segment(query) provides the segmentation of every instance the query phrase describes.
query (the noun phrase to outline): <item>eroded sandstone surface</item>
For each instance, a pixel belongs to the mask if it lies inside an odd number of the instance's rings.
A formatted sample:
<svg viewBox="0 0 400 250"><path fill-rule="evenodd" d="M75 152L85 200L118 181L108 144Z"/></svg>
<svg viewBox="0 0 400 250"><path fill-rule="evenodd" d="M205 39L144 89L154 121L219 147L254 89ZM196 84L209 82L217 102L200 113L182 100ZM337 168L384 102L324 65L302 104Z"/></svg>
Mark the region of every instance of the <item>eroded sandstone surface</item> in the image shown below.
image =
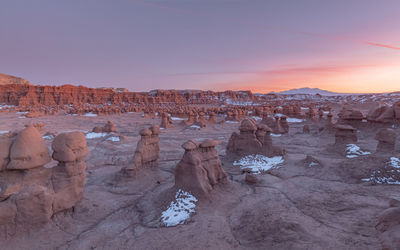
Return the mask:
<svg viewBox="0 0 400 250"><path fill-rule="evenodd" d="M400 156L398 102L393 96L319 97L284 97L277 95L259 96L244 92L208 92L156 91L148 93L120 93L114 90L96 90L83 87L46 87L20 84L2 87L0 117L0 233L1 249L316 249L398 249L400 193Z"/></svg>

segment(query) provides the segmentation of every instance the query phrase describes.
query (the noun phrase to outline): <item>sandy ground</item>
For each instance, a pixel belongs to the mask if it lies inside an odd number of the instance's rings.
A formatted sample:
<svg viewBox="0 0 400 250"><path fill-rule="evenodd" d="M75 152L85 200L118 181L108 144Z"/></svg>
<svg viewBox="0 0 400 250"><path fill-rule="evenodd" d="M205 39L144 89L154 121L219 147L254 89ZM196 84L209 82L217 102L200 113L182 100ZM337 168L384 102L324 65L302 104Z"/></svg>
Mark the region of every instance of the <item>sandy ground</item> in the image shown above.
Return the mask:
<svg viewBox="0 0 400 250"><path fill-rule="evenodd" d="M388 207L390 198L400 199L400 185L378 185L361 181L372 170L386 163L391 156L399 157L399 151L391 155L374 154L377 142L374 138L376 129L360 129L358 145L373 154L351 159L346 158L341 149L333 148L334 135L324 132L316 134L315 129L309 134L302 134L303 123L291 123L290 134L272 138L275 145L283 145L287 152L284 163L278 168L257 176L259 182L253 185L246 183L242 171L225 158L225 148L232 132L238 129L239 123L208 125L205 129L197 130L185 128L176 121L174 127L164 130L160 135L161 154L158 167L146 170L133 178L118 178L118 172L131 160L139 138L139 130L152 124L161 124L159 119L145 119L136 113L96 117L60 116L33 118L21 118L16 113L0 113L0 131L20 130L25 124L41 122L46 123L45 132L91 131L93 127L104 125L109 119L115 123L118 131L125 138L119 142L108 141L103 138L86 140L91 151L87 158L87 176L84 199L71 210L55 215L50 223L35 231L10 235L2 228L1 249L350 249L371 250L381 249L375 226L378 214ZM172 227L163 227L160 222L161 211L166 209L165 201L169 201L168 191L174 184L173 170L183 154L182 144L189 139L203 140L208 138L221 140L222 144L217 147L225 170L229 175L229 183L216 188L209 199L197 202L196 211L185 224ZM311 166L303 161L310 154L321 163L317 166ZM47 145L51 146L51 140L46 140ZM53 161L49 166L56 165Z"/></svg>

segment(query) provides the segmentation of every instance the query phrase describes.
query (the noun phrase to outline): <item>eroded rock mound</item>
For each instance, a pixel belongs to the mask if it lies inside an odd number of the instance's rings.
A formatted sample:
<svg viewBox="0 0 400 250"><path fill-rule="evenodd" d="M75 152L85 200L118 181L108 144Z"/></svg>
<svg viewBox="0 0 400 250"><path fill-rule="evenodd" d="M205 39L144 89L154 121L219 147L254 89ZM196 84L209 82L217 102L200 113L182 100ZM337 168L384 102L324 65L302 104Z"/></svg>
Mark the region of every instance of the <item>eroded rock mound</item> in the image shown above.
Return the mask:
<svg viewBox="0 0 400 250"><path fill-rule="evenodd" d="M102 127L94 127L92 131L96 133L107 133L116 132L116 125L111 121L107 121L107 123Z"/></svg>
<svg viewBox="0 0 400 250"><path fill-rule="evenodd" d="M53 159L59 162L57 166L53 168L52 182L54 191L55 193L53 205L53 212L55 213L72 207L83 198L84 186L86 175L86 165L84 161L85 156L90 152L87 147L85 135L81 132L72 132L70 133L64 133L57 136L55 138L52 145L53 151Z"/></svg>
<svg viewBox="0 0 400 250"><path fill-rule="evenodd" d="M382 245L382 249L387 250L398 250L400 246L400 201L396 200L392 200L390 203L390 208L387 209L380 214L376 228L379 233L379 237Z"/></svg>
<svg viewBox="0 0 400 250"><path fill-rule="evenodd" d="M395 150L396 136L397 138L396 132L392 129L386 128L379 130L379 131L376 135L375 139L378 140L377 151L378 152L392 152Z"/></svg>
<svg viewBox="0 0 400 250"><path fill-rule="evenodd" d="M358 140L357 135L357 129L349 125L345 125L341 124L335 126L336 131L335 136L335 144L339 145L355 143Z"/></svg>
<svg viewBox="0 0 400 250"><path fill-rule="evenodd" d="M159 137L158 136L161 132L160 127L156 125L149 128L146 128L140 131L141 138L137 145L131 164L127 167L123 169L123 173L130 175L135 175L136 171L142 168L157 166L158 164L158 159L160 155Z"/></svg>
<svg viewBox="0 0 400 250"><path fill-rule="evenodd" d="M220 142L215 140L206 140L201 143L199 143L193 140L189 140L181 146L186 150L181 160L175 168L175 187L179 189L185 190L197 196L203 196L208 194L217 184L225 181L227 176L223 168L217 152L215 148Z"/></svg>
<svg viewBox="0 0 400 250"><path fill-rule="evenodd" d="M53 146L54 153L52 157L60 163L54 168L46 168L43 166L50 162L50 156L49 151L39 133L35 127L30 126L18 133L15 138L3 137L0 140L1 146L0 154L1 158L0 167L0 226L5 226L5 235L13 234L18 230L30 230L49 222L53 214L71 208L82 199L83 195L85 176L86 176L84 158L88 151L86 144L86 137L80 132L76 132L65 134L61 134L54 139Z"/></svg>
<svg viewBox="0 0 400 250"><path fill-rule="evenodd" d="M270 137L271 129L267 125L263 124L257 125L255 121L251 119L245 118L242 122L239 128L240 133L233 132L229 140L227 147L227 156L234 158L241 157L252 154L260 154L268 156L279 155L283 155L284 151L282 148L273 146L271 136Z"/></svg>

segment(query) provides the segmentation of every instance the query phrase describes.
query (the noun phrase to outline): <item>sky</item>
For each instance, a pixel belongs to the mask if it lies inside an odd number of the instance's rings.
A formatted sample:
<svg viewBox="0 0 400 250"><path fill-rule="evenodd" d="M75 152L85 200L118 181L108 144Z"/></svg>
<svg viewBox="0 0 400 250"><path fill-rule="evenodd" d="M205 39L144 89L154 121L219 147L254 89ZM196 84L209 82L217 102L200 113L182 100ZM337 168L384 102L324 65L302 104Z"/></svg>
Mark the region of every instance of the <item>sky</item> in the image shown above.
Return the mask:
<svg viewBox="0 0 400 250"><path fill-rule="evenodd" d="M48 85L72 84L93 87L122 87L134 91L146 91L154 89L196 89L220 91L225 90L249 90L259 93L305 87L319 88L344 93L363 93L400 91L400 1L394 0L147 0L0 0L0 72L22 77L35 84Z"/></svg>

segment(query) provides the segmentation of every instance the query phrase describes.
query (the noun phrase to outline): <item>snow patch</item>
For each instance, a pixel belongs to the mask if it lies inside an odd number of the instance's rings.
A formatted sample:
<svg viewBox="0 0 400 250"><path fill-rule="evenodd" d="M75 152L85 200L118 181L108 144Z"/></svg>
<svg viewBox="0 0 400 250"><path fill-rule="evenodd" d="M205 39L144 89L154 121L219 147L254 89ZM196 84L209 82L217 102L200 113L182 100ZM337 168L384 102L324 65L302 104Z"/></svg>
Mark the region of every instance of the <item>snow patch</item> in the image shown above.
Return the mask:
<svg viewBox="0 0 400 250"><path fill-rule="evenodd" d="M108 135L108 133L102 133L90 132L86 134L86 139L92 139L104 137Z"/></svg>
<svg viewBox="0 0 400 250"><path fill-rule="evenodd" d="M300 123L304 121L302 119L294 118L288 118L286 119L288 123Z"/></svg>
<svg viewBox="0 0 400 250"><path fill-rule="evenodd" d="M238 165L242 169L251 169L251 172L255 174L260 174L260 173L268 170L273 168L277 168L278 165L284 162L282 156L268 157L267 157L263 155L248 155L233 163L233 165L237 166Z"/></svg>
<svg viewBox="0 0 400 250"><path fill-rule="evenodd" d="M346 157L349 158L355 158L363 155L367 155L371 154L370 152L366 151L362 151L357 145L353 144L347 144L346 147Z"/></svg>
<svg viewBox="0 0 400 250"><path fill-rule="evenodd" d="M9 133L9 131L0 131L0 134L5 134Z"/></svg>
<svg viewBox="0 0 400 250"><path fill-rule="evenodd" d="M89 117L97 117L98 115L91 112L85 114L82 116Z"/></svg>
<svg viewBox="0 0 400 250"><path fill-rule="evenodd" d="M196 129L200 129L200 126L195 125L191 125L190 128Z"/></svg>
<svg viewBox="0 0 400 250"><path fill-rule="evenodd" d="M46 135L42 137L43 139L48 140L52 140L54 137L54 135Z"/></svg>
<svg viewBox="0 0 400 250"><path fill-rule="evenodd" d="M116 136L112 136L112 137L107 138L107 141L118 142L120 141L120 137Z"/></svg>
<svg viewBox="0 0 400 250"><path fill-rule="evenodd" d="M240 123L237 121L231 121L227 120L229 121L225 121L225 123L233 124Z"/></svg>
<svg viewBox="0 0 400 250"><path fill-rule="evenodd" d="M171 117L171 120L175 121L179 121L186 120L185 118L173 117Z"/></svg>
<svg viewBox="0 0 400 250"><path fill-rule="evenodd" d="M369 178L365 178L360 180L367 182L373 182L377 184L379 184L400 185L400 180L398 176L399 176L400 172L400 159L397 158L392 156L387 164L389 169L386 169L386 171L376 170L373 171Z"/></svg>
<svg viewBox="0 0 400 250"><path fill-rule="evenodd" d="M182 191L184 190L179 189L175 196L175 201L171 201L171 202L167 210L163 211L161 215L161 222L167 227L176 226L184 223L188 218L189 220L191 214L195 212L196 202L199 200L188 192Z"/></svg>
<svg viewBox="0 0 400 250"><path fill-rule="evenodd" d="M271 135L270 133L271 137L280 137L281 135L282 134L277 134L271 133Z"/></svg>

